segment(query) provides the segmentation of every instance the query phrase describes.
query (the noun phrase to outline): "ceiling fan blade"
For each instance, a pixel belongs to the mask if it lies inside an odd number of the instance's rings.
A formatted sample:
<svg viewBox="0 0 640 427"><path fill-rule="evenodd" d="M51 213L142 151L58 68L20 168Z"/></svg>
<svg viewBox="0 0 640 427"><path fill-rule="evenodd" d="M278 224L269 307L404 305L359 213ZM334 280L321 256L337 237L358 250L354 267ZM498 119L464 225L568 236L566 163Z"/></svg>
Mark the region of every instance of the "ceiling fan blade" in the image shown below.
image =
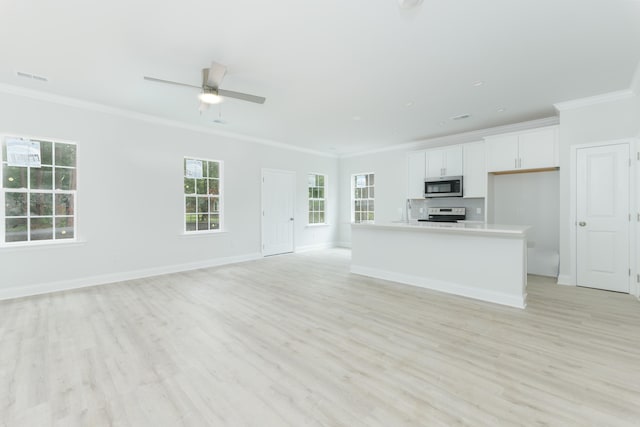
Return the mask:
<svg viewBox="0 0 640 427"><path fill-rule="evenodd" d="M243 93L232 91L220 89L218 91L218 95L225 97L233 98L260 104L264 104L266 98L258 96Z"/></svg>
<svg viewBox="0 0 640 427"><path fill-rule="evenodd" d="M202 87L200 86L183 83L172 81L156 78L147 76L143 76L145 80L150 81L169 84L187 87L197 88L198 89L202 89Z"/></svg>
<svg viewBox="0 0 640 427"><path fill-rule="evenodd" d="M211 66L205 74L206 78L205 77L206 85L215 89L219 88L226 73L227 67L221 64L214 62L212 62Z"/></svg>

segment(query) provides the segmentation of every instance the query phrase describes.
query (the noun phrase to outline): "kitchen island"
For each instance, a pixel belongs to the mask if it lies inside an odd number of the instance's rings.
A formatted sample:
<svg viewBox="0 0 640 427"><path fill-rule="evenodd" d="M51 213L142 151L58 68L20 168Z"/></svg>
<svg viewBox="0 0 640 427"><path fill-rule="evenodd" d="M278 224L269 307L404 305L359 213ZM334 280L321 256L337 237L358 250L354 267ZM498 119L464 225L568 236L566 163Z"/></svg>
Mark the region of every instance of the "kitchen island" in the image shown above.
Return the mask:
<svg viewBox="0 0 640 427"><path fill-rule="evenodd" d="M519 308L526 307L527 261L527 226L500 225L479 223L390 222L352 224L352 253L351 272L358 274L421 287Z"/></svg>

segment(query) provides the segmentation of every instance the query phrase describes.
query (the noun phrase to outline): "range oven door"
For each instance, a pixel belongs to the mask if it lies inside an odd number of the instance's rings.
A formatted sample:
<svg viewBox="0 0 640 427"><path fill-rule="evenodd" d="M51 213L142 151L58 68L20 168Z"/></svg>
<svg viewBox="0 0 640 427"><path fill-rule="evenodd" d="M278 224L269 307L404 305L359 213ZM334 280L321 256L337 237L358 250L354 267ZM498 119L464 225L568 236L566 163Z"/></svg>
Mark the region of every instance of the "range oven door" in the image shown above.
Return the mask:
<svg viewBox="0 0 640 427"><path fill-rule="evenodd" d="M462 181L463 182L462 176L456 176L454 177L426 178L425 182L425 198L444 197L463 197Z"/></svg>

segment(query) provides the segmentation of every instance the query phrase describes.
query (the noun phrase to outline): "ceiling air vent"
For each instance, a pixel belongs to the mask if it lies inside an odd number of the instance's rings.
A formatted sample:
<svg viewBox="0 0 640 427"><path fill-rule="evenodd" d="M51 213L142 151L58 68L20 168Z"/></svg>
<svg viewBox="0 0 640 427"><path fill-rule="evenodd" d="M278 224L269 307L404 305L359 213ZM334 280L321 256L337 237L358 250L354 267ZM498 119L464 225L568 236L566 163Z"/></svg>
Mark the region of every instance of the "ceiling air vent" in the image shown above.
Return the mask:
<svg viewBox="0 0 640 427"><path fill-rule="evenodd" d="M461 120L466 119L472 116L469 114L463 114L461 115L455 116L450 119L453 120Z"/></svg>
<svg viewBox="0 0 640 427"><path fill-rule="evenodd" d="M48 82L48 78L41 76L29 73L19 71L15 71L17 76L30 79L44 82Z"/></svg>

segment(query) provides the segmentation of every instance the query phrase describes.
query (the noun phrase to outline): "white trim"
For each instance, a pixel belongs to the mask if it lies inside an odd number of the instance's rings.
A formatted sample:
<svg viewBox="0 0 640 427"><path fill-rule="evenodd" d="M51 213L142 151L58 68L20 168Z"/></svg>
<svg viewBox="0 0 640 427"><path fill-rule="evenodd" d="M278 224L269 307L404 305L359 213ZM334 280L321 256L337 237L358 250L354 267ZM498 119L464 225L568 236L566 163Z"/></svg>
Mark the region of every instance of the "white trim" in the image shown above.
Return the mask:
<svg viewBox="0 0 640 427"><path fill-rule="evenodd" d="M633 182L634 172L637 166L632 157L634 142L638 143L636 139L630 138L625 138L616 140L570 145L570 155L569 184L570 188L569 195L569 236L569 258L570 272L569 276L563 275L558 277L558 284L564 285L577 286L577 232L576 228L577 218L577 150L582 149L596 147L626 144L628 146L631 160L629 180L629 206L631 211L634 199L632 192L635 187ZM637 222L631 221L630 228L630 242L629 253L630 257L634 254L633 248L635 244L635 227L638 227ZM633 274L638 274L637 267L633 265L630 258L629 263L632 274L629 278L629 293L633 295L634 285L636 285Z"/></svg>
<svg viewBox="0 0 640 427"><path fill-rule="evenodd" d="M364 172L351 174L350 183L350 193L351 191L350 198L351 202L350 203L350 224L355 223L355 202L356 200L355 195L355 191L356 187L354 177L361 175L369 176L367 175L373 175L375 180L375 172ZM369 198L359 198L358 200L364 201L373 200L374 202L374 211L373 209L374 217L375 222L375 195L373 198L367 197ZM374 185L367 187L372 187L375 189L376 185L374 181ZM365 211L369 213L369 210Z"/></svg>
<svg viewBox="0 0 640 427"><path fill-rule="evenodd" d="M568 101L560 102L553 104L557 111L562 111L586 107L604 103L605 103L632 98L634 94L633 90L628 89L587 97Z"/></svg>
<svg viewBox="0 0 640 427"><path fill-rule="evenodd" d="M635 72L633 78L632 77L631 90L638 96L640 96L640 60L636 66Z"/></svg>
<svg viewBox="0 0 640 427"><path fill-rule="evenodd" d="M207 170L207 180L212 179L217 179L219 187L217 195L207 194L197 194L197 188L194 188L195 192L192 194L186 194L183 187L182 199L183 205L182 216L183 214L183 234L186 235L208 233L219 233L225 231L224 192L225 177L224 176L224 161L222 160L210 159L199 157L184 156L182 166L182 179L184 184L185 174L185 163L187 159L192 160L211 162L218 163L218 178L209 178ZM196 207L198 202L197 197L206 196L209 200L209 209L210 207L210 200L217 196L219 204L218 210L219 224L218 229L198 230L186 230L186 216L191 214L186 213L186 197L196 197ZM211 215L210 210L207 214Z"/></svg>
<svg viewBox="0 0 640 427"><path fill-rule="evenodd" d="M31 220L38 216L32 216L29 202L27 206L27 215L18 217L26 219L27 223L27 241L6 242L6 213L0 213L0 249L15 247L50 245L67 245L81 241L78 236L78 196L80 187L78 154L80 150L78 142L51 138L42 138L23 135L19 133L1 133L0 138L0 149L8 138L16 138L51 143L51 164L42 165L51 168L52 189L37 189L31 188L31 179L32 167L27 167L27 188L15 188L5 187L0 181L0 206L5 206L6 193L23 193L29 196L33 193L40 193L51 194L53 198L52 213L43 217L52 219L52 239L31 240ZM56 144L71 145L75 146L75 166L61 166L56 164ZM73 171L75 175L76 188L68 190L56 189L56 171L65 169ZM73 215L56 215L55 197L61 194L71 195L73 199ZM73 221L73 238L56 238L56 218L70 217ZM0 179L4 172L4 166L0 155Z"/></svg>
<svg viewBox="0 0 640 427"><path fill-rule="evenodd" d="M342 248L351 249L352 247L352 243L348 241L339 241L335 243L335 247Z"/></svg>
<svg viewBox="0 0 640 427"><path fill-rule="evenodd" d="M292 150L325 157L338 158L336 154L300 147L285 143L267 139L254 137L238 133L218 130L199 125L195 125L151 115L82 100L75 98L48 93L6 84L0 83L0 93L24 97L71 107L114 115L140 121L204 133L232 138L288 150Z"/></svg>
<svg viewBox="0 0 640 427"><path fill-rule="evenodd" d="M306 227L326 226L330 224L327 223L328 218L327 214L328 186L328 175L324 173L308 172L307 175L307 203L306 207L307 211L306 220ZM308 178L311 175L318 176L322 176L324 181L322 188L324 193L324 197L322 199L318 198L310 198L308 194L309 187ZM322 213L324 214L325 222L321 223L310 223L309 220L309 204L308 202L314 200L322 201L324 206ZM313 189L314 188L319 188L314 185Z"/></svg>
<svg viewBox="0 0 640 427"><path fill-rule="evenodd" d="M297 253L307 252L312 251L319 250L328 249L336 247L336 244L332 242L328 242L324 243L316 244L300 246L296 247L294 252Z"/></svg>
<svg viewBox="0 0 640 427"><path fill-rule="evenodd" d="M479 141L485 137L506 133L523 131L536 129L542 127L557 125L559 124L559 116L555 116L546 118L500 126L439 137L426 139L400 144L386 146L378 148L351 153L344 154L340 156L341 159L362 156L376 153L400 150L405 150L407 151L433 148Z"/></svg>
<svg viewBox="0 0 640 427"><path fill-rule="evenodd" d="M265 172L282 173L292 175L294 180L293 191L293 205L294 209L293 216L294 220L293 231L293 243L291 252L295 252L296 248L296 226L295 219L297 210L296 207L297 175L297 171L292 171L280 169L268 168L261 168L261 179L260 183L261 189L261 203L260 208L261 230L260 251L262 257L269 256L278 254L274 254L264 255L264 245L265 239L264 232L265 228L264 223L264 184ZM288 251L283 253L289 253Z"/></svg>
<svg viewBox="0 0 640 427"><path fill-rule="evenodd" d="M4 289L0 289L0 300L10 299L49 293L83 288L155 276L213 267L255 260L262 258L260 253L251 253L249 254L217 258L203 261L131 271L118 273L45 283L34 285L15 287Z"/></svg>
<svg viewBox="0 0 640 427"><path fill-rule="evenodd" d="M373 268L355 265L351 265L350 272L357 274L400 283L424 288L483 301L490 302L522 309L526 307L526 293L520 298L512 295L470 287L455 283L411 275L402 274Z"/></svg>
<svg viewBox="0 0 640 427"><path fill-rule="evenodd" d="M562 275L558 275L557 280L557 284L560 285L570 286L574 286L576 285L571 282L571 275L567 275L566 274Z"/></svg>

